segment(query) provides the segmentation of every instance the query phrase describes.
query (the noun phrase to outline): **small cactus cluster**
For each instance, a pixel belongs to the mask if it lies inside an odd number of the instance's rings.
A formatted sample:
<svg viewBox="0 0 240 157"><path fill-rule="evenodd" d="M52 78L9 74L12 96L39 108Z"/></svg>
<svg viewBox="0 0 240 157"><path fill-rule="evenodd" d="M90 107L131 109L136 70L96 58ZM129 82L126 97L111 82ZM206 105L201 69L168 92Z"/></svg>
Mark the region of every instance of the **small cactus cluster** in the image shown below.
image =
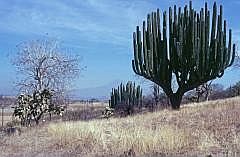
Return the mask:
<svg viewBox="0 0 240 157"><path fill-rule="evenodd" d="M129 109L133 109L134 105L135 106L141 107L142 103L142 90L140 86L136 86L134 82L133 84L130 80L125 87L121 82L120 86L117 87L119 88L113 88L111 94L111 100L109 100L109 107L114 109L119 107L120 106L126 107Z"/></svg>

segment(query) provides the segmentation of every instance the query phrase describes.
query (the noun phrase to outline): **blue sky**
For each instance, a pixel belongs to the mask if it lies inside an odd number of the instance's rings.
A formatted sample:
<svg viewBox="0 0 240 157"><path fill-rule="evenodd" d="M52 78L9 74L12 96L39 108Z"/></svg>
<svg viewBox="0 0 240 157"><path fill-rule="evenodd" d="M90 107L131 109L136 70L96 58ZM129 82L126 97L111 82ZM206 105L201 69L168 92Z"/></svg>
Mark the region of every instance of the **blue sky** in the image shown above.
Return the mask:
<svg viewBox="0 0 240 157"><path fill-rule="evenodd" d="M0 0L0 84L0 94L10 94L14 89L14 83L17 77L14 68L11 64L10 59L16 52L16 45L20 42L48 37L54 38L60 41L62 47L83 57L82 64L88 67L74 83L74 88L91 88L105 85L117 81L136 80L131 67L132 51L132 33L135 29L136 25L140 25L148 13L158 8L161 10L167 10L169 6L176 4L179 6L184 6L184 4L188 4L188 0L181 1L177 0L70 0L44 0ZM224 17L227 21L228 27L233 28L233 39L238 45L240 40L240 0L217 0L217 4L223 4L224 8ZM240 72L235 70L227 72L221 80L217 81L226 85L233 83L240 78ZM193 5L197 10L204 5L204 1L200 0L194 0ZM209 6L212 6L213 1L209 1Z"/></svg>

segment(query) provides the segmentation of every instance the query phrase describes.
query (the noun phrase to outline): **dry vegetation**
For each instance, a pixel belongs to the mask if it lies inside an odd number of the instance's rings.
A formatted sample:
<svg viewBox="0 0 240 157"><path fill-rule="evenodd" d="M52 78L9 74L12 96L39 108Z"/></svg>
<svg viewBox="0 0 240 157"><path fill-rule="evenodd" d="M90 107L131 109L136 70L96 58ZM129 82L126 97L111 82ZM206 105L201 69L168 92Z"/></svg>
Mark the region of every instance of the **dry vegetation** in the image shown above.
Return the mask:
<svg viewBox="0 0 240 157"><path fill-rule="evenodd" d="M26 130L19 136L15 135L0 139L0 156L50 156L127 156L166 156L205 156L210 154L213 156L240 156L240 97L228 99L208 102L196 105L192 104L183 107L178 111L165 110L151 113L146 113L124 118L99 119L88 121L69 121L47 124Z"/></svg>
<svg viewBox="0 0 240 157"><path fill-rule="evenodd" d="M5 126L8 122L12 121L12 113L10 112L5 112L3 115L3 125ZM1 124L0 125L2 125L2 114L1 116L2 112L0 115L0 120Z"/></svg>

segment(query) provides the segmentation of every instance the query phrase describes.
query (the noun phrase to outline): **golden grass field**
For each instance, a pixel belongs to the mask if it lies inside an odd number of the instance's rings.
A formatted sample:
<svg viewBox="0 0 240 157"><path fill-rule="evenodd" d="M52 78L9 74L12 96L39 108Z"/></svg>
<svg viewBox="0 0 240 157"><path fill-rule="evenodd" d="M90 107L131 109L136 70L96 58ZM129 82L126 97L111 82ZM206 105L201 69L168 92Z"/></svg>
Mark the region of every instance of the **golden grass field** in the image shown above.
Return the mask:
<svg viewBox="0 0 240 157"><path fill-rule="evenodd" d="M53 122L35 127L24 129L21 135L15 135L4 137L0 140L0 156L5 157L36 156L40 157L45 156L60 156L64 157L73 156L85 157L102 156L153 156L157 157L170 156L177 156L181 157L190 156L196 156L205 157L208 155L223 157L224 156L240 156L240 96L233 98L206 102L198 104L191 104L183 106L179 111L165 110L140 114L123 118L97 119L86 121L77 121ZM97 110L101 110L100 105Z"/></svg>

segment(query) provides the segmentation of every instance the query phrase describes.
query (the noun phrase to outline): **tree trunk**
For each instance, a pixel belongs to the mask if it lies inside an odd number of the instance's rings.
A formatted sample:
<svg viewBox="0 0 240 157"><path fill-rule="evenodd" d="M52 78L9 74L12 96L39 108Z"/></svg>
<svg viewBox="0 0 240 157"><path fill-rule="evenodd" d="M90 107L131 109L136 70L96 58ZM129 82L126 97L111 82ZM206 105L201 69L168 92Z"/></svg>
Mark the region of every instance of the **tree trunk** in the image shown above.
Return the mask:
<svg viewBox="0 0 240 157"><path fill-rule="evenodd" d="M183 94L181 94L177 92L178 93L175 93L170 96L169 96L171 104L172 109L174 110L178 110L180 107L180 106L182 99Z"/></svg>
<svg viewBox="0 0 240 157"><path fill-rule="evenodd" d="M198 93L197 95L197 99L196 102L199 103L200 101L201 94Z"/></svg>
<svg viewBox="0 0 240 157"><path fill-rule="evenodd" d="M34 117L34 118L36 125L39 125L39 121L41 117L42 114L41 113L38 117Z"/></svg>
<svg viewBox="0 0 240 157"><path fill-rule="evenodd" d="M4 121L4 114L3 116L4 112L4 107L2 107L2 128L4 124L3 125Z"/></svg>
<svg viewBox="0 0 240 157"><path fill-rule="evenodd" d="M208 91L206 91L205 100L206 101L210 100L209 99L209 95L210 95Z"/></svg>
<svg viewBox="0 0 240 157"><path fill-rule="evenodd" d="M39 125L39 120L37 119L35 119L36 125Z"/></svg>
<svg viewBox="0 0 240 157"><path fill-rule="evenodd" d="M49 118L50 122L52 120L52 116L50 111L49 113Z"/></svg>

